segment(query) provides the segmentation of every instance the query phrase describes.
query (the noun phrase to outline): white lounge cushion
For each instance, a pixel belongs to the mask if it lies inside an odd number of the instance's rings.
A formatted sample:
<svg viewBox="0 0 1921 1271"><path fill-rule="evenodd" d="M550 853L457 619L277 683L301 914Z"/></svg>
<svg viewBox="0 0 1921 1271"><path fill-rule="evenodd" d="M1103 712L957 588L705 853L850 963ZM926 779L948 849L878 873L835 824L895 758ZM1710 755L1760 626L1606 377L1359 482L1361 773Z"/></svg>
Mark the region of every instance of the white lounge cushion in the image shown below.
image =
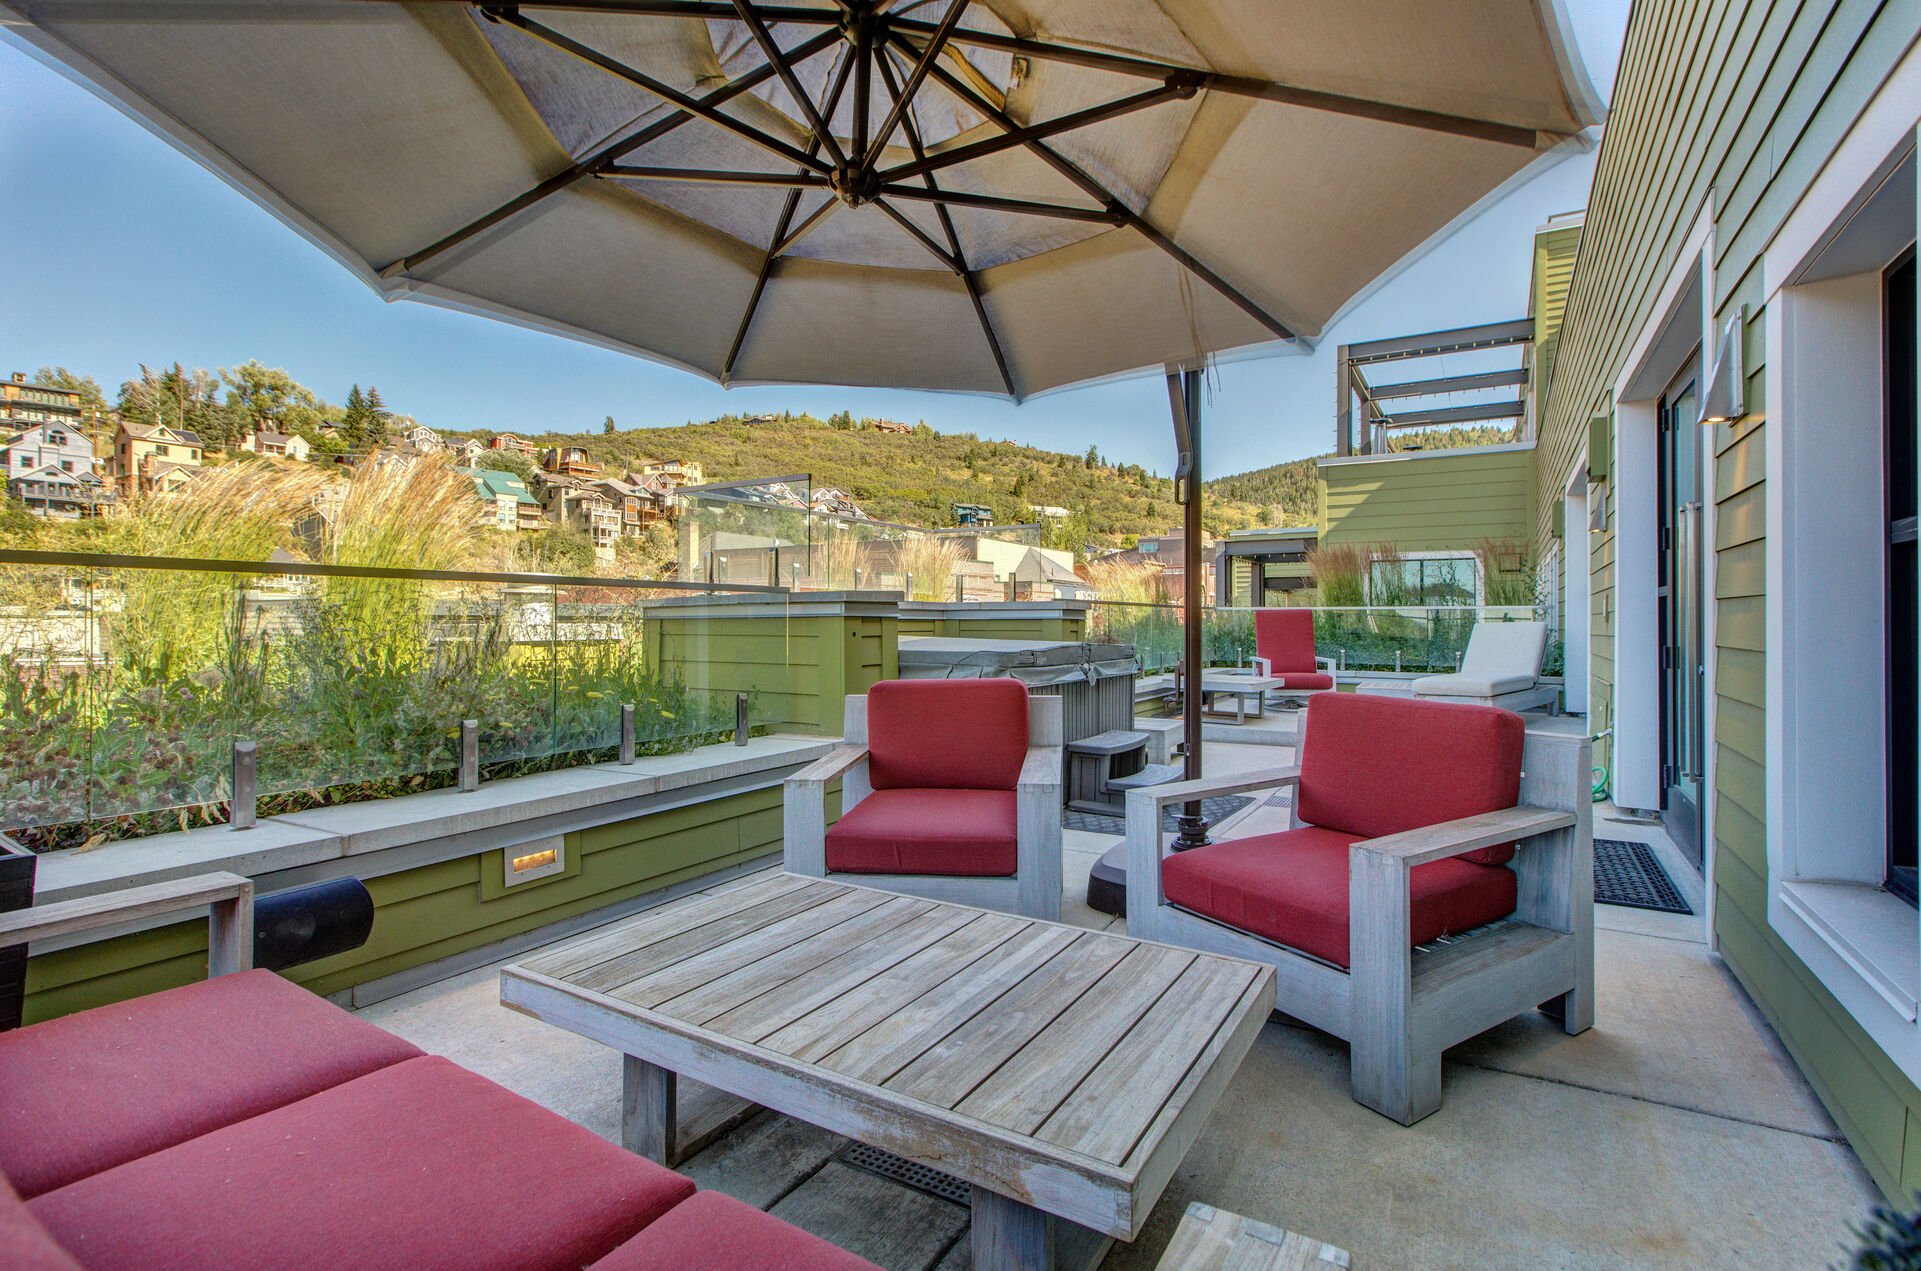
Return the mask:
<svg viewBox="0 0 1921 1271"><path fill-rule="evenodd" d="M1461 674L1486 677L1525 677L1530 684L1539 676L1544 656L1547 632L1545 623L1532 621L1521 622L1483 621L1476 624L1470 636L1460 670Z"/></svg>
<svg viewBox="0 0 1921 1271"><path fill-rule="evenodd" d="M1491 675L1461 673L1424 677L1414 680L1411 687L1416 696L1442 696L1476 698L1491 698L1502 694L1532 689L1536 683L1535 677L1530 675Z"/></svg>

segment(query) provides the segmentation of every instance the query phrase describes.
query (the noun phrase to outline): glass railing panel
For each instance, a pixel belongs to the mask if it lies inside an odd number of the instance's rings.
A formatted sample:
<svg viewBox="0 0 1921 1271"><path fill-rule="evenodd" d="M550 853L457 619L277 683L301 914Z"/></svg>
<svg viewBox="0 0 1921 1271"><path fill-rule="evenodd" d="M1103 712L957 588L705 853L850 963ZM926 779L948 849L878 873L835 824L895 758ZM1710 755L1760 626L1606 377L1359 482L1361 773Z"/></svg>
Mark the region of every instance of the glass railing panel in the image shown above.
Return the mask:
<svg viewBox="0 0 1921 1271"><path fill-rule="evenodd" d="M90 571L0 564L0 822L0 830L29 831L86 819L96 703L95 620ZM31 842L39 843L36 835L22 834Z"/></svg>

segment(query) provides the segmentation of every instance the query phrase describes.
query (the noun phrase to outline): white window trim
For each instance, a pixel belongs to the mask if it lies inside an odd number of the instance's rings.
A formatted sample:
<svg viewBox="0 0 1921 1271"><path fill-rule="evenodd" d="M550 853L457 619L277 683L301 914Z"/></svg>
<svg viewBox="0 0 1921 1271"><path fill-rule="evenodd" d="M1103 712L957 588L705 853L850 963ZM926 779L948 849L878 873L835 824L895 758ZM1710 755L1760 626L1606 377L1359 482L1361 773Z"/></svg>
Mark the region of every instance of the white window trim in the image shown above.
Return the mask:
<svg viewBox="0 0 1921 1271"><path fill-rule="evenodd" d="M1916 1023L1921 997L1921 915L1873 881L1831 876L1844 870L1860 874L1860 860L1834 859L1848 844L1823 852L1819 836L1798 833L1801 790L1788 755L1792 745L1808 743L1789 690L1791 676L1818 656L1813 650L1789 650L1788 580L1799 567L1789 498L1797 469L1789 467L1788 442L1797 420L1795 351L1789 347L1789 311L1797 304L1796 280L1861 205L1866 193L1886 175L1891 157L1915 144L1921 116L1921 48L1911 48L1863 111L1769 244L1764 259L1769 413L1766 440L1766 621L1768 922L1777 935L1910 1080L1921 1082L1921 1029Z"/></svg>

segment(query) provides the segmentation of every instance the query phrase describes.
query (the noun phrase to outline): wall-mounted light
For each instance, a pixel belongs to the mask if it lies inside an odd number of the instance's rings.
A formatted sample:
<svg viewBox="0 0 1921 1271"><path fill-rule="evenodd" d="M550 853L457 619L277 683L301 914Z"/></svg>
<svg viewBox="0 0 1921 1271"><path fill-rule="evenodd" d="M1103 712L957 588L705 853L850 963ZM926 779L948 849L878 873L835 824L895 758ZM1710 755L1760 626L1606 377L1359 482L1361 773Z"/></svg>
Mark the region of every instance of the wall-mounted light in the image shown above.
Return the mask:
<svg viewBox="0 0 1921 1271"><path fill-rule="evenodd" d="M1702 399L1700 424L1710 425L1736 421L1745 415L1745 379L1743 351L1747 308L1743 304L1724 326L1706 391Z"/></svg>

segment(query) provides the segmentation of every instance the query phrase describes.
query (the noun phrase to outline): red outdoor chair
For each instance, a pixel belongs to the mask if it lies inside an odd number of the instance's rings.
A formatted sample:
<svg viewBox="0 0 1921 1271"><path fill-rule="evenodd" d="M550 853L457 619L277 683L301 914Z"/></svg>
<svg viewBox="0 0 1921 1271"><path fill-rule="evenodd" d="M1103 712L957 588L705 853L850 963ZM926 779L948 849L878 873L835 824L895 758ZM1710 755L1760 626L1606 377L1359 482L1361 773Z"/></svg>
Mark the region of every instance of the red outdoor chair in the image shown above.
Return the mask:
<svg viewBox="0 0 1921 1271"><path fill-rule="evenodd" d="M970 904L1047 920L1059 919L1061 900L1062 723L1060 698L1030 697L1024 684L1012 679L886 681L846 700L843 746L785 781L784 865L792 873L858 883L936 900ZM828 828L826 787L837 778L842 781L841 818Z"/></svg>
<svg viewBox="0 0 1921 1271"><path fill-rule="evenodd" d="M1279 677L1282 681L1277 690L1285 697L1298 698L1336 689L1334 659L1317 657L1313 611L1306 609L1258 609L1254 615L1256 648L1255 667L1257 674Z"/></svg>
<svg viewBox="0 0 1921 1271"><path fill-rule="evenodd" d="M1593 1025L1592 830L1588 741L1583 733L1528 732L1519 716L1497 708L1329 692L1309 702L1299 767L1153 787L1128 793L1127 927L1129 936L1264 962L1277 970L1277 1008L1351 1044L1351 1083L1355 1100L1407 1125L1440 1108L1442 1050L1536 1006L1557 1015L1570 1035ZM1290 828L1170 854L1162 847L1161 808L1188 800L1290 786L1296 789Z"/></svg>

